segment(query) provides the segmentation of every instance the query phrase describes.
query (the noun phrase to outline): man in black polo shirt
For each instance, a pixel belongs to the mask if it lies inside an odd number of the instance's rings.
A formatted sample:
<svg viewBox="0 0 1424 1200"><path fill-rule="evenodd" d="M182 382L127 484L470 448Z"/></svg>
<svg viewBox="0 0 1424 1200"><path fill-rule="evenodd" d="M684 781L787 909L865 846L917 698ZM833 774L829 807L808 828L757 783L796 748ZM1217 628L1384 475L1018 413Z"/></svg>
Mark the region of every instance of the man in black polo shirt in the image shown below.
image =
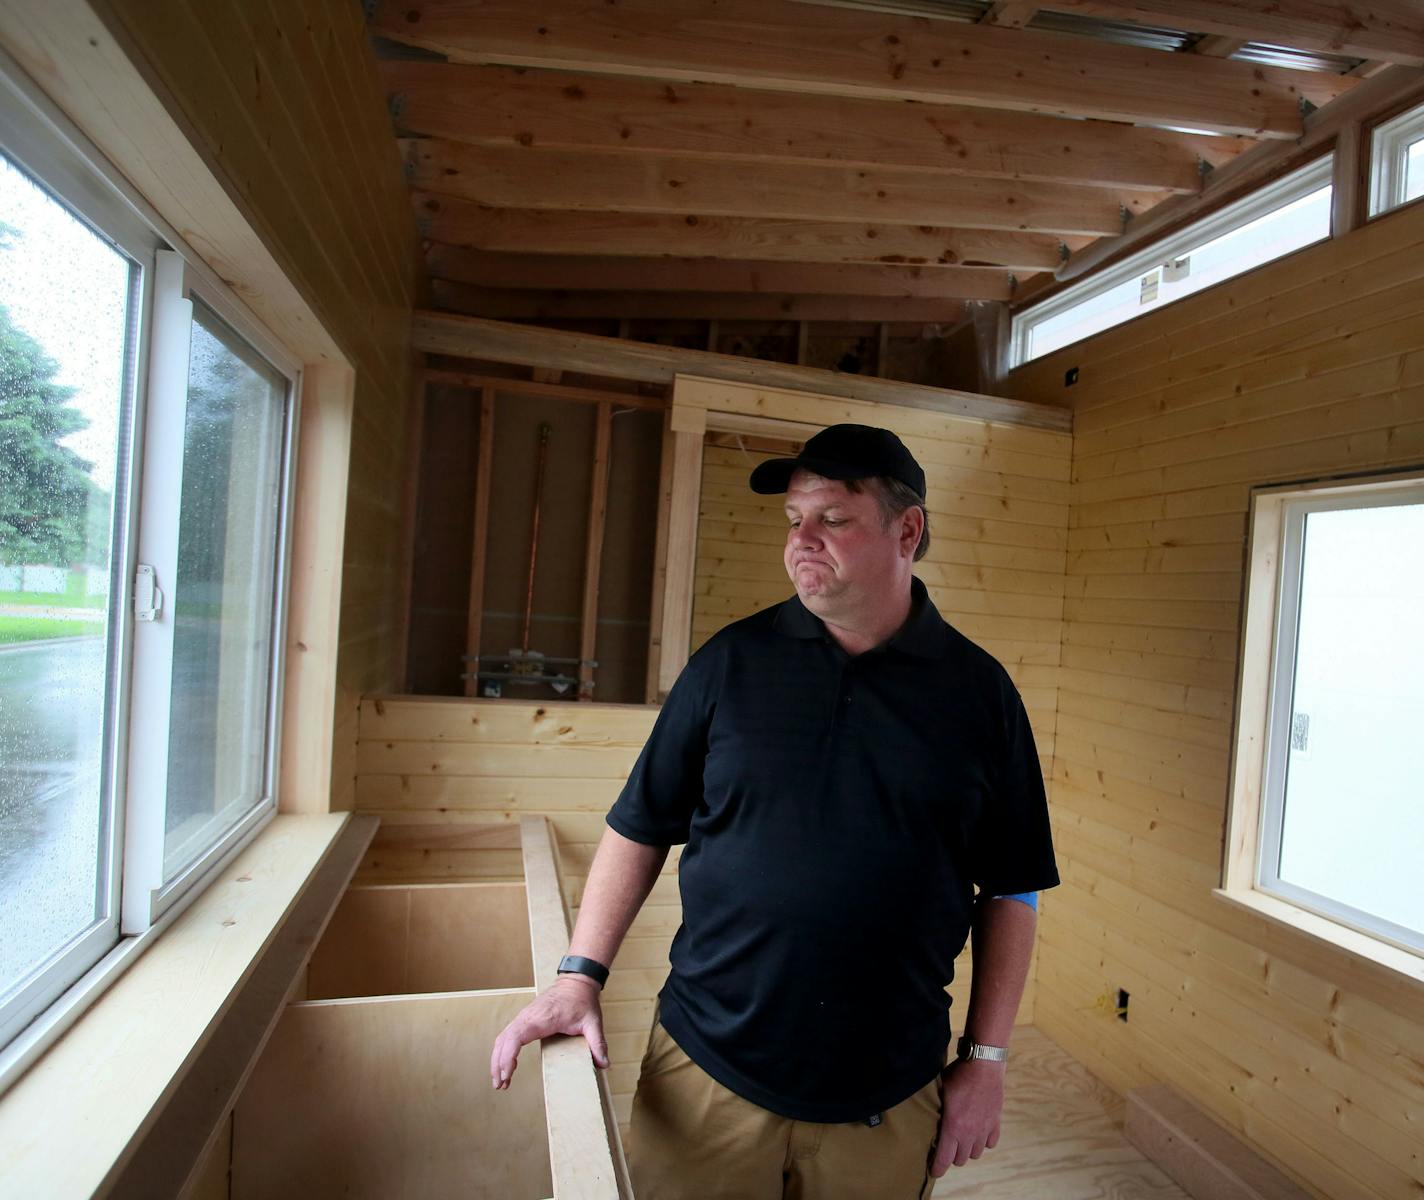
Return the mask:
<svg viewBox="0 0 1424 1200"><path fill-rule="evenodd" d="M924 473L893 432L843 424L816 434L797 458L764 462L750 478L755 492L787 494L786 567L797 595L720 630L690 657L608 819L561 978L500 1033L490 1059L494 1086L506 1086L520 1045L553 1032L583 1033L602 1067L608 1063L597 996L614 955L673 843L686 843L678 866L683 909L634 1101L629 1157L639 1199L803 1196L809 1200L926 1194L931 1180L997 1142L1007 1040L1024 984L1036 918L1034 893L1057 882L1041 774L1023 701L999 662L944 622L910 567L927 547ZM973 929L975 970L960 1059L946 1069L952 964Z"/></svg>

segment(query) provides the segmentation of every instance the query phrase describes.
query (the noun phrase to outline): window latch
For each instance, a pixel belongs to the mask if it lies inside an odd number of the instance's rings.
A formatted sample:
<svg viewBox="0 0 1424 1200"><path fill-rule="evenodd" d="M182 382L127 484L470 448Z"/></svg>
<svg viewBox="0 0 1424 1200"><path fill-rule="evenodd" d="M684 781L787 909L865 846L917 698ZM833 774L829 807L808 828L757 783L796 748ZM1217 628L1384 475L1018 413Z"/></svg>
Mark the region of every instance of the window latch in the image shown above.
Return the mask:
<svg viewBox="0 0 1424 1200"><path fill-rule="evenodd" d="M134 596L135 618L139 621L150 622L155 621L163 605L163 592L157 587L155 568L147 564L139 564L135 575Z"/></svg>

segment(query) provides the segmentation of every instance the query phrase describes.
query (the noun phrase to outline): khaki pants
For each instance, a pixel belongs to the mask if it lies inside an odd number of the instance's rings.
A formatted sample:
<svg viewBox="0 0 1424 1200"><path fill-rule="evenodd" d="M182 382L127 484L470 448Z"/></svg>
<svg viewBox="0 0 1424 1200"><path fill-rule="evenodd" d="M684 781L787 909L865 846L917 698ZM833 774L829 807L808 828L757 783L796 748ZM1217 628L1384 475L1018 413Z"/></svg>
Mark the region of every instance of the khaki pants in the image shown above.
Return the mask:
<svg viewBox="0 0 1424 1200"><path fill-rule="evenodd" d="M773 1113L732 1092L705 1073L677 1045L658 1020L657 1004L632 1108L627 1156L636 1200L920 1200L929 1196L934 1182L929 1173L939 1129L941 1098L938 1078L885 1113L878 1127L859 1123L828 1124L797 1121Z"/></svg>

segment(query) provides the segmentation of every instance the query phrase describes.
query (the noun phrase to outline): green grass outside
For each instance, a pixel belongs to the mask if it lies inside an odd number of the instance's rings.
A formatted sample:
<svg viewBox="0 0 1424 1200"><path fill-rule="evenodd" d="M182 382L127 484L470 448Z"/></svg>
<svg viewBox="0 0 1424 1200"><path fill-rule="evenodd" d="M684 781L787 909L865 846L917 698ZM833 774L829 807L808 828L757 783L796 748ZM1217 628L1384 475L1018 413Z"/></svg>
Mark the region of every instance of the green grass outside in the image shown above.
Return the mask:
<svg viewBox="0 0 1424 1200"><path fill-rule="evenodd" d="M0 591L0 605L20 605L46 607L105 608L108 600L104 594L90 596L87 592L86 572L78 571L69 573L66 591L62 593L43 593L16 591Z"/></svg>
<svg viewBox="0 0 1424 1200"><path fill-rule="evenodd" d="M98 622L91 622L0 616L0 644L10 644L54 638L103 635L104 625Z"/></svg>

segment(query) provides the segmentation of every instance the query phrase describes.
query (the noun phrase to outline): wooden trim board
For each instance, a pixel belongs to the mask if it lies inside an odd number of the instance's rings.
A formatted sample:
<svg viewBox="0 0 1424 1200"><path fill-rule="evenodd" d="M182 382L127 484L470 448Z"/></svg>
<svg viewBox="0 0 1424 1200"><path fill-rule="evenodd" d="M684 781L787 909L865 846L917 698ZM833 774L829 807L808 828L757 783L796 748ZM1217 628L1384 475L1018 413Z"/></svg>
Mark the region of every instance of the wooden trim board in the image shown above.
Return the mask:
<svg viewBox="0 0 1424 1200"><path fill-rule="evenodd" d="M279 806L283 813L316 813L329 811L332 803L332 768L346 508L353 415L355 372L345 365L310 365L303 370L295 490L291 514L292 528L279 772Z"/></svg>
<svg viewBox="0 0 1424 1200"><path fill-rule="evenodd" d="M535 366L556 366L565 370L665 383L681 374L859 400L868 403L891 404L989 421L1063 431L1071 430L1071 412L1045 405L853 375L825 370L541 328L422 310L413 316L412 347L423 352Z"/></svg>
<svg viewBox="0 0 1424 1200"><path fill-rule="evenodd" d="M554 1196L561 1200L632 1200L632 1191L606 1075L595 1067L586 1040L581 1036L556 1035L543 1039L541 1056ZM541 992L554 982L558 960L567 952L571 930L553 829L544 817L526 816L519 819L536 985Z"/></svg>
<svg viewBox="0 0 1424 1200"><path fill-rule="evenodd" d="M1205 1200L1311 1200L1309 1196L1232 1133L1212 1120L1168 1085L1158 1084L1131 1090L1127 1097L1124 1136L1192 1196Z"/></svg>

